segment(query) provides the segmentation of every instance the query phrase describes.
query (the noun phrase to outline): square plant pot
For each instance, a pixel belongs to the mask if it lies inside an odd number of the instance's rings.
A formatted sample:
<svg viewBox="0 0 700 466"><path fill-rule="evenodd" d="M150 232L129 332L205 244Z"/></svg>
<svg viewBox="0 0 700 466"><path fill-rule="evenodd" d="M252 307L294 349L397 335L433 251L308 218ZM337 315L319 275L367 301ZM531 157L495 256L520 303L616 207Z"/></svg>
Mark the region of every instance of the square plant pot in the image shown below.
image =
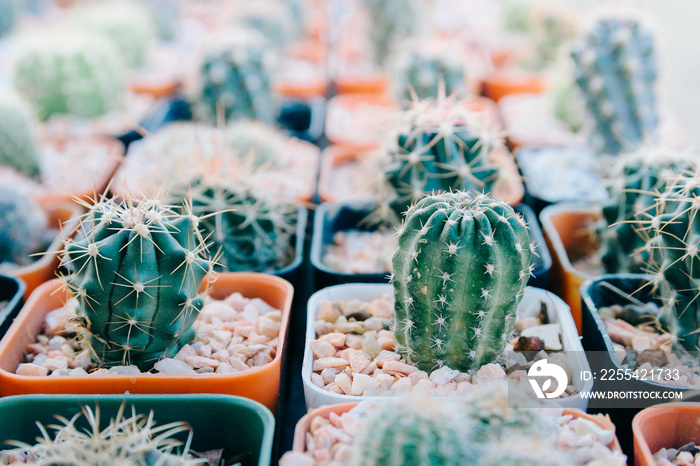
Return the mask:
<svg viewBox="0 0 700 466"><path fill-rule="evenodd" d="M17 278L4 275L0 275L0 339L4 335L14 319L17 315L24 302L24 297L26 286L23 281Z"/></svg>
<svg viewBox="0 0 700 466"><path fill-rule="evenodd" d="M626 293L632 294L637 299L643 302L654 302L661 304L660 300L652 298L651 287L643 287L653 277L639 274L608 274L586 281L581 287L581 292L583 311L583 339L584 349L594 355L590 357L592 369L600 375L600 370L613 371L625 371L614 350L613 343L599 314L600 308L618 304L627 304L625 300L616 293L602 284L607 283ZM693 388L673 386L656 381L631 378L631 380L596 381L596 388L601 391L619 391L645 393L654 392L660 393L675 392L684 392L683 396L693 394ZM618 428L618 435L624 451L630 456L632 452L633 438L629 427L633 419L642 408L657 404L666 398L635 401L636 408L626 407L604 408Z"/></svg>
<svg viewBox="0 0 700 466"><path fill-rule="evenodd" d="M323 405L354 402L369 399L381 399L381 397L357 396L333 393L316 386L312 381L314 356L309 343L317 337L314 325L318 311L324 301L345 301L352 300L369 301L387 294L393 294L393 287L389 284L373 284L353 283L325 288L313 294L308 302L306 340L302 371L302 378L307 409L317 408ZM538 300L553 304L548 309L550 323L560 323L563 349L566 353L573 375L590 369L568 307L565 303L549 292L537 288L527 287L523 298L518 308L519 311L531 308ZM594 382L577 379L573 381L578 393L570 397L556 400L557 406L586 410L589 400L581 395L582 391L591 392Z"/></svg>
<svg viewBox="0 0 700 466"><path fill-rule="evenodd" d="M349 283L388 283L389 271L376 273L351 273L337 272L323 262L326 247L331 244L336 233L349 230L374 231L379 227L375 225L369 225L362 222L374 211L374 203L324 203L317 210L315 216L310 258L314 271L315 285L317 289L338 284ZM528 282L528 286L546 288L549 278L549 272L552 265L552 259L546 246L544 238L535 214L528 206L521 204L513 207L515 211L522 214L529 227L530 240L536 244L536 253L532 258L535 267L533 273Z"/></svg>
<svg viewBox="0 0 700 466"><path fill-rule="evenodd" d="M280 278L264 274L242 273L221 273L212 286L210 295L217 299L222 299L237 291L247 298L260 298L271 306L282 311L281 325L275 357L269 364L232 374L208 374L176 375L160 374L64 376L47 377L16 375L15 370L23 361L27 345L34 341L42 326L47 313L62 306L68 296L57 279L46 283L33 293L0 343L0 396L28 394L121 394L126 392L141 394L215 393L242 396L262 403L274 412L279 399L281 364L285 348L293 291L292 284Z"/></svg>
<svg viewBox="0 0 700 466"><path fill-rule="evenodd" d="M301 266L303 262L304 254L304 246L306 235L306 231L308 219L308 210L304 208L297 208L298 215L297 218L296 232L293 239L294 243L294 257L291 263L279 269L269 272L271 274L287 280L296 287L300 286L299 282Z"/></svg>
<svg viewBox="0 0 700 466"><path fill-rule="evenodd" d="M544 208L540 214L540 220L546 243L552 257L552 268L550 274L550 288L569 305L577 328L580 335L582 331L581 302L580 287L586 280L594 278L589 274L574 268L572 263L575 258L594 254L598 249L598 241L591 228L601 217L601 210L590 206L571 204L558 204Z"/></svg>
<svg viewBox="0 0 700 466"><path fill-rule="evenodd" d="M632 423L632 428L634 436L634 460L636 466L654 466L658 463L653 459L653 454L663 448L679 448L692 442L700 445L700 402L687 402L685 403L667 403L644 409L635 416Z"/></svg>
<svg viewBox="0 0 700 466"><path fill-rule="evenodd" d="M132 405L137 414L148 415L152 410L156 427L174 422L185 422L191 427L192 437L191 450L201 452L217 449L227 449L226 454L240 459L242 464L265 466L270 464L271 452L275 421L270 411L259 403L244 398L218 395L26 395L0 399L0 418L13 421L0 423L0 449L5 448L5 441L12 440L33 444L41 434L37 422L44 426L56 424L56 415L69 419L80 413L83 407L90 407L93 412L99 407L100 428L104 429L125 403L125 417L130 417ZM187 441L188 432L182 432L175 438L181 441ZM82 417L78 421L78 427L86 427L88 423L81 423ZM49 433L53 435L54 431L49 429Z"/></svg>

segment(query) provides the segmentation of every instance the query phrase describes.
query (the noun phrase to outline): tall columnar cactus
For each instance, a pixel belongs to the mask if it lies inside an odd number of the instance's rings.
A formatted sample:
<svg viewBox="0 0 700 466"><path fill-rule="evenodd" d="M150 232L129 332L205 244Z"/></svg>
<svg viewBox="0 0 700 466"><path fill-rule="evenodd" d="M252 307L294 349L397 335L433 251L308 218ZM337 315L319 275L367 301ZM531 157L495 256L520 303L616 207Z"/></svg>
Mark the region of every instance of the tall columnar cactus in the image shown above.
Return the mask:
<svg viewBox="0 0 700 466"><path fill-rule="evenodd" d="M454 465L465 464L476 457L474 446L469 444L467 427L459 419L460 411L464 407L459 403L426 399L420 400L389 400L374 407L370 413L366 426L354 441L353 448L353 455L349 463L352 466L377 466L395 464L410 466Z"/></svg>
<svg viewBox="0 0 700 466"><path fill-rule="evenodd" d="M40 178L40 171L35 118L29 105L15 93L8 90L0 90L0 165L10 167L26 176L33 178Z"/></svg>
<svg viewBox="0 0 700 466"><path fill-rule="evenodd" d="M264 38L256 31L240 29L215 46L207 55L200 70L201 89L200 94L200 104L197 109L201 117L211 122L215 122L222 118L226 121L240 119L259 120L271 124L274 120L276 104L271 92L271 72L275 56L268 50Z"/></svg>
<svg viewBox="0 0 700 466"><path fill-rule="evenodd" d="M40 252L43 244L47 243L48 235L46 214L28 193L19 192L15 186L1 186L0 191L0 228L0 264L7 263L21 266L30 263L30 254Z"/></svg>
<svg viewBox="0 0 700 466"><path fill-rule="evenodd" d="M444 82L446 95L450 95L457 91L461 91L465 95L467 86L465 65L466 59L465 55L459 43L444 41L427 41L423 38L420 42L416 40L408 41L398 55L394 67L397 94L402 101L410 101L413 95L421 99L436 99L438 95L438 87L440 82Z"/></svg>
<svg viewBox="0 0 700 466"><path fill-rule="evenodd" d="M669 181L675 174L695 166L700 166L700 154L691 151L665 147L647 147L634 152L622 155L611 177L611 183L608 188L609 200L603 207L603 220L598 224L597 232L600 239L600 251L601 259L607 273L619 273L626 272L639 273L644 272L649 262L655 260L649 255L652 251L644 247L649 239L648 235L640 234L635 219L638 214L653 213L658 193L665 192Z"/></svg>
<svg viewBox="0 0 700 466"><path fill-rule="evenodd" d="M207 248L198 230L199 219L191 214L179 215L159 199L145 199L138 202L129 199L121 206L111 199L103 199L93 205L82 221L79 240L65 242L62 262L72 273L64 278L68 288L76 297L79 303L78 314L82 317L89 343L98 361L108 366L130 364L136 365L143 370L150 370L160 357L172 357L181 347L193 339L195 331L192 325L203 305L203 297L200 288L204 276L213 269L213 262L205 258Z"/></svg>
<svg viewBox="0 0 700 466"><path fill-rule="evenodd" d="M462 371L477 369L501 356L515 323L516 311L531 272L532 247L525 222L508 205L487 196L459 192L430 195L422 199L408 210L398 236L398 248L393 257L393 283L395 299L395 333L400 354L424 371L443 365Z"/></svg>
<svg viewBox="0 0 700 466"><path fill-rule="evenodd" d="M670 181L665 191L657 194L655 209L637 215L640 219L639 230L649 235L648 249L652 251L655 260L649 263L649 271L656 274L654 284L659 286L664 303L660 313L660 321L677 337L680 344L689 351L697 351L700 335L700 248L700 172L694 170L684 170Z"/></svg>
<svg viewBox="0 0 700 466"><path fill-rule="evenodd" d="M200 218L199 228L212 249L220 254L219 264L228 271L240 271L271 272L290 264L294 256L294 241L298 216L297 211L293 206L255 194L255 189L248 189L217 173L193 180L185 186L176 186L171 190L174 202L191 196L193 213Z"/></svg>
<svg viewBox="0 0 700 466"><path fill-rule="evenodd" d="M17 88L26 98L34 103L41 118L46 119L54 114L70 114L78 117L89 118L98 116L120 107L123 101L126 84L124 66L120 55L112 43L99 36L73 31L62 30L39 34L21 41L14 72L14 81Z"/></svg>
<svg viewBox="0 0 700 466"><path fill-rule="evenodd" d="M380 208L379 215L394 224L400 223L403 213L427 192L456 190L465 191L471 190L487 193L492 193L500 176L500 168L491 162L492 151L502 146L503 142L499 136L490 131L482 116L467 109L466 104L452 97L446 99L442 90L437 100L416 101L403 115L403 123L399 130L395 146L388 151L384 172L384 182L389 193L385 202Z"/></svg>
<svg viewBox="0 0 700 466"><path fill-rule="evenodd" d="M418 27L419 21L418 3L414 0L363 0L367 12L368 28L368 36L373 50L373 57L376 64L382 66L386 63L392 52L393 48L397 43L413 34Z"/></svg>
<svg viewBox="0 0 700 466"><path fill-rule="evenodd" d="M97 34L114 43L120 52L125 63L131 68L139 68L144 64L149 44L156 38L157 32L149 10L146 6L133 0L100 0L87 2L70 11L69 20L74 27Z"/></svg>
<svg viewBox="0 0 700 466"><path fill-rule="evenodd" d="M574 77L583 94L586 105L595 122L594 141L601 152L615 154L638 147L645 142L654 142L657 135L658 117L656 91L657 66L653 45L653 37L635 20L619 17L598 20L587 36L573 46L571 53L575 64Z"/></svg>

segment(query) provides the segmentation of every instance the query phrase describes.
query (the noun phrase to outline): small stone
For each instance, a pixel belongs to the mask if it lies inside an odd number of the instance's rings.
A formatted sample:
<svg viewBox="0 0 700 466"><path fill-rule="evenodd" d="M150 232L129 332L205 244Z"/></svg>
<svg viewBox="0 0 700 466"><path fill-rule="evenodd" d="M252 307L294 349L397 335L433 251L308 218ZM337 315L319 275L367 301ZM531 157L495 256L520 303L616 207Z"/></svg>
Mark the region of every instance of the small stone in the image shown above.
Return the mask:
<svg viewBox="0 0 700 466"><path fill-rule="evenodd" d="M654 367L662 367L668 364L668 358L665 352L661 350L650 349L646 349L637 355L637 364L640 365L647 363Z"/></svg>
<svg viewBox="0 0 700 466"><path fill-rule="evenodd" d="M327 368L332 368L343 369L349 365L348 361L344 359L331 357L317 359L313 364L313 370L318 372L323 370Z"/></svg>
<svg viewBox="0 0 700 466"><path fill-rule="evenodd" d="M83 368L79 367L79 368L72 369L68 374L70 376L87 376L88 374Z"/></svg>
<svg viewBox="0 0 700 466"><path fill-rule="evenodd" d="M194 371L198 374L208 374L213 373L215 372L214 368L208 366L197 369Z"/></svg>
<svg viewBox="0 0 700 466"><path fill-rule="evenodd" d="M91 373L90 371L90 375L96 375L100 376L105 375L113 375L108 369L104 368L100 368Z"/></svg>
<svg viewBox="0 0 700 466"><path fill-rule="evenodd" d="M236 372L230 364L226 362L223 362L216 367L215 373L218 374L232 374Z"/></svg>
<svg viewBox="0 0 700 466"><path fill-rule="evenodd" d="M416 385L420 380L427 380L429 379L428 374L424 371L417 371L408 375L408 379L411 381L412 385Z"/></svg>
<svg viewBox="0 0 700 466"><path fill-rule="evenodd" d="M362 348L364 338L362 336L354 334L348 334L346 338L346 346L353 349L358 350Z"/></svg>
<svg viewBox="0 0 700 466"><path fill-rule="evenodd" d="M641 353L648 349L652 348L651 336L645 335L640 335L632 338L632 347L637 353Z"/></svg>
<svg viewBox="0 0 700 466"><path fill-rule="evenodd" d="M597 424L589 420L582 418L577 418L575 432L580 436L588 434L593 434L603 445L607 445L611 443L615 436L615 431L613 430L604 429Z"/></svg>
<svg viewBox="0 0 700 466"><path fill-rule="evenodd" d="M366 336L362 343L362 350L366 353L372 358L375 358L382 351L381 347L374 336Z"/></svg>
<svg viewBox="0 0 700 466"><path fill-rule="evenodd" d="M346 334L350 334L352 333L360 335L365 332L365 327L361 323L355 322L348 322L343 324L335 325L338 331Z"/></svg>
<svg viewBox="0 0 700 466"><path fill-rule="evenodd" d="M349 349L347 353L347 359L351 368L352 372L361 372L370 364L371 360L370 356L363 352L355 349Z"/></svg>
<svg viewBox="0 0 700 466"><path fill-rule="evenodd" d="M154 369L159 372L166 374L175 375L181 375L194 374L196 373L192 367L186 363L172 358L166 358L159 361L155 364Z"/></svg>
<svg viewBox="0 0 700 466"><path fill-rule="evenodd" d="M281 466L313 466L317 463L314 457L308 454L295 451L286 452L280 459L278 464Z"/></svg>
<svg viewBox="0 0 700 466"><path fill-rule="evenodd" d="M198 354L197 353L191 345L187 344L182 347L174 357L174 359L184 362L186 362L185 361L187 357L194 357Z"/></svg>
<svg viewBox="0 0 700 466"><path fill-rule="evenodd" d="M258 352L252 359L252 366L255 367L261 367L272 362L273 359L269 352Z"/></svg>
<svg viewBox="0 0 700 466"><path fill-rule="evenodd" d="M320 374L324 381L324 385L327 385L333 382L337 374L340 373L340 369L330 368L326 368L321 371Z"/></svg>
<svg viewBox="0 0 700 466"><path fill-rule="evenodd" d="M310 342L310 346L313 353L316 358L321 358L332 357L335 353L335 347L326 341L316 339Z"/></svg>
<svg viewBox="0 0 700 466"><path fill-rule="evenodd" d="M20 363L15 372L17 375L26 376L47 376L49 371L47 367L46 367L31 363Z"/></svg>
<svg viewBox="0 0 700 466"><path fill-rule="evenodd" d="M249 345L244 348L243 349L240 353L245 355L246 357L251 358L253 357L260 352L265 350L268 348L267 345L261 344L252 344L254 345Z"/></svg>
<svg viewBox="0 0 700 466"><path fill-rule="evenodd" d="M114 366L110 368L110 372L120 375L134 375L142 373L137 366L132 365L127 366Z"/></svg>
<svg viewBox="0 0 700 466"><path fill-rule="evenodd" d="M380 385L381 390L386 390L390 388L396 379L392 376L388 374L382 373L378 374L374 378Z"/></svg>
<svg viewBox="0 0 700 466"><path fill-rule="evenodd" d="M271 339L277 336L279 332L281 326L280 322L275 321L268 318L262 315L258 321L258 333L267 337Z"/></svg>
<svg viewBox="0 0 700 466"><path fill-rule="evenodd" d="M206 358L211 358L212 354L212 350L210 345L206 344L208 345L204 345L197 350L197 355Z"/></svg>
<svg viewBox="0 0 700 466"><path fill-rule="evenodd" d="M519 380L522 378L527 376L527 372L519 369L509 373L508 376L511 379L515 380Z"/></svg>
<svg viewBox="0 0 700 466"><path fill-rule="evenodd" d="M53 336L53 337L49 339L48 346L49 344L49 350L60 350L63 345L66 344L66 340L64 337L58 336Z"/></svg>
<svg viewBox="0 0 700 466"><path fill-rule="evenodd" d="M68 361L67 357L63 356L59 356L54 358L48 358L42 362L42 366L46 367L50 371L54 371L62 369L68 369Z"/></svg>
<svg viewBox="0 0 700 466"><path fill-rule="evenodd" d="M318 320L322 320L326 322L332 323L336 322L337 318L341 315L340 311L334 303L324 302L318 312L316 318Z"/></svg>
<svg viewBox="0 0 700 466"><path fill-rule="evenodd" d="M514 352L535 352L540 351L544 349L544 342L540 338L536 337L528 337L520 336L517 341L514 347Z"/></svg>
<svg viewBox="0 0 700 466"><path fill-rule="evenodd" d="M407 375L418 371L417 367L408 365L399 361L391 360L384 362L383 369L388 372L396 372Z"/></svg>
<svg viewBox="0 0 700 466"><path fill-rule="evenodd" d="M421 379L423 380L419 380L413 387L413 390L418 391L431 391L435 389L435 386L430 380L426 379Z"/></svg>
<svg viewBox="0 0 700 466"><path fill-rule="evenodd" d="M338 374L335 378L334 381L337 385L343 392L344 394L349 395L352 393L353 382L350 377L347 373L343 371Z"/></svg>
<svg viewBox="0 0 700 466"><path fill-rule="evenodd" d="M683 465L684 464L692 465L694 462L694 457L690 452L686 451L679 451L678 456L677 454L676 460L679 464Z"/></svg>
<svg viewBox="0 0 700 466"><path fill-rule="evenodd" d="M325 384L323 379L320 375L316 373L312 373L311 376L311 382L315 385L320 388L323 388Z"/></svg>
<svg viewBox="0 0 700 466"><path fill-rule="evenodd" d="M249 304L244 307L242 314L243 320L249 322L253 322L257 321L259 317L259 313L255 306L251 305L253 304Z"/></svg>
<svg viewBox="0 0 700 466"><path fill-rule="evenodd" d="M411 390L413 385L410 378L406 377L404 378L400 378L391 385L391 389L396 392L401 393L407 392Z"/></svg>
<svg viewBox="0 0 700 466"><path fill-rule="evenodd" d="M494 363L490 363L481 367L476 374L476 378L479 383L484 383L495 380L500 380L506 378L506 374L502 367L498 364Z"/></svg>
<svg viewBox="0 0 700 466"><path fill-rule="evenodd" d="M538 323L536 317L526 317L516 320L514 326L514 330L519 333L526 329L537 325Z"/></svg>
<svg viewBox="0 0 700 466"><path fill-rule="evenodd" d="M370 313L364 309L356 309L351 312L345 315L349 319L347 320L353 319L356 321L364 321L369 318L370 318Z"/></svg>
<svg viewBox="0 0 700 466"><path fill-rule="evenodd" d="M540 325L527 328L521 332L521 337L536 337L543 341L545 346L545 349L553 351L559 351L563 349L560 337L561 333L561 327L557 322L552 324Z"/></svg>
<svg viewBox="0 0 700 466"><path fill-rule="evenodd" d="M374 361L380 369L382 368L387 361L396 361L400 360L400 356L396 353L390 351L383 350L375 357Z"/></svg>
<svg viewBox="0 0 700 466"><path fill-rule="evenodd" d="M59 369L52 372L51 372L50 376L58 377L59 376L68 376L70 372L70 370L68 369ZM114 373L108 372L111 374L113 374Z"/></svg>
<svg viewBox="0 0 700 466"><path fill-rule="evenodd" d="M333 324L328 322L322 321L316 321L314 324L314 328L316 335L321 336L334 332L335 332L336 328Z"/></svg>
<svg viewBox="0 0 700 466"><path fill-rule="evenodd" d="M346 335L341 333L333 332L319 337L318 340L323 341L329 343L336 348L340 348L344 346L346 339Z"/></svg>
<svg viewBox="0 0 700 466"><path fill-rule="evenodd" d="M207 358L199 356L190 357L186 358L185 363L195 369L200 369L205 367L209 367L216 368L220 363L220 361L211 358Z"/></svg>
<svg viewBox="0 0 700 466"><path fill-rule="evenodd" d="M443 367L432 372L429 377L429 380L439 386L443 386L453 381L456 376L459 375L459 371L451 369L447 366L443 366Z"/></svg>

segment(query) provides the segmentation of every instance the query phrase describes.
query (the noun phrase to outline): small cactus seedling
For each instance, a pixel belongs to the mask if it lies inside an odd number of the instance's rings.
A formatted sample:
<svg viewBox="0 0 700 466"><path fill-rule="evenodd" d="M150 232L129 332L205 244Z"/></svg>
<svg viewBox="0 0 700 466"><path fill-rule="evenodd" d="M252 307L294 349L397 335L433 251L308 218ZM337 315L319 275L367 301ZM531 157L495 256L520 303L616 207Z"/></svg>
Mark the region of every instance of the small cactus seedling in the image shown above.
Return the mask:
<svg viewBox="0 0 700 466"><path fill-rule="evenodd" d="M573 46L571 53L574 61L574 78L583 94L587 109L595 121L594 142L601 153L615 154L636 148L646 142L655 142L659 120L655 85L657 76L657 66L653 46L653 37L637 21L622 17L612 17L597 21L587 36Z"/></svg>
<svg viewBox="0 0 700 466"><path fill-rule="evenodd" d="M415 32L419 24L419 18L418 3L414 0L363 0L367 12L368 28L368 35L372 48L374 61L378 66L382 66L386 63L392 52L395 44L408 37Z"/></svg>
<svg viewBox="0 0 700 466"><path fill-rule="evenodd" d="M34 103L41 118L46 119L55 114L68 114L83 118L90 118L98 116L121 107L126 86L124 65L118 50L111 42L97 35L74 31L58 30L51 33L41 33L21 41L14 72L14 81L17 88L27 99Z"/></svg>
<svg viewBox="0 0 700 466"><path fill-rule="evenodd" d="M533 249L525 223L508 205L482 194L476 195L459 192L429 195L410 208L398 233L398 248L393 257L393 282L395 301L395 318L394 333L399 345L398 351L409 362L426 371L442 365L465 372L492 362L501 356L515 323L516 310L532 270L531 259Z"/></svg>
<svg viewBox="0 0 700 466"><path fill-rule="evenodd" d="M466 103L459 100L454 96L445 97L443 86L436 100L415 100L410 108L403 113L395 146L388 151L384 172L384 183L389 194L376 215L394 225L399 224L403 213L426 193L453 190L492 193L500 176L500 168L491 162L492 152L503 146L503 139L489 129L483 115L468 109Z"/></svg>
<svg viewBox="0 0 700 466"><path fill-rule="evenodd" d="M597 228L597 235L600 241L600 257L607 273L619 273L624 272L641 273L650 261L650 250L645 247L648 238L637 233L636 216L641 213L654 212L657 195L666 191L670 179L676 174L695 166L700 166L700 156L692 151L663 147L647 147L632 153L622 155L611 177L612 183L608 188L609 200L602 208L603 218Z"/></svg>
<svg viewBox="0 0 700 466"><path fill-rule="evenodd" d="M7 263L23 266L30 263L30 255L42 249L42 245L48 243L47 239L48 233L47 225L48 221L44 212L28 193L19 192L16 187L0 186L0 217L2 221L0 225L0 264Z"/></svg>
<svg viewBox="0 0 700 466"><path fill-rule="evenodd" d="M211 122L216 122L222 118L226 121L238 119L258 120L267 123L273 123L275 114L275 102L271 92L271 72L275 58L268 49L264 38L256 31L248 29L239 29L215 45L207 54L200 71L201 88L199 105L197 109L202 118Z"/></svg>
<svg viewBox="0 0 700 466"><path fill-rule="evenodd" d="M40 168L34 116L30 107L20 96L8 90L1 90L0 95L0 165L9 167L24 175L35 179L40 177Z"/></svg>
<svg viewBox="0 0 700 466"><path fill-rule="evenodd" d="M131 465L156 465L183 466L203 464L203 460L194 458L190 453L189 447L192 437L191 429L185 422L176 422L157 426L152 412L147 416L136 413L133 407L131 416L125 416L125 404L122 404L117 415L102 429L99 406L93 411L91 407L85 405L81 412L69 419L56 415L59 424L45 426L38 424L41 435L34 446L15 441L8 441L17 450L7 450L5 454L23 454L27 463L46 465L63 464L97 466L110 464ZM184 443L173 437L184 432L188 432L188 440ZM84 423L88 424L83 428L79 425Z"/></svg>
<svg viewBox="0 0 700 466"><path fill-rule="evenodd" d="M204 299L200 289L203 278L213 269L213 261L205 259L206 246L198 230L199 219L191 214L179 214L157 198L138 201L128 199L121 205L110 199L101 199L93 205L85 204L90 210L81 223L81 239L66 242L61 261L72 273L64 278L67 287L76 297L79 304L77 312L86 322L84 329L94 356L100 362L108 366L133 364L144 370L150 370L160 357L172 357L181 347L193 339L195 331L192 325L203 305Z"/></svg>

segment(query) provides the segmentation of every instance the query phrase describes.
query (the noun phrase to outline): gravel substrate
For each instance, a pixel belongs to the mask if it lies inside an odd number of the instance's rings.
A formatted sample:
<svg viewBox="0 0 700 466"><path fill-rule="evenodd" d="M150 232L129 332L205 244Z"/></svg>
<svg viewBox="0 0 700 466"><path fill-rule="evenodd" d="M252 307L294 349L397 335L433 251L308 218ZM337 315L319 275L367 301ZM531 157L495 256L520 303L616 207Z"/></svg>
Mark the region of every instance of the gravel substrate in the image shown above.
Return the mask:
<svg viewBox="0 0 700 466"><path fill-rule="evenodd" d="M322 262L336 272L356 274L389 273L391 269L392 258L396 243L393 233L384 231L371 231L349 230L336 233L333 238L333 243L326 246Z"/></svg>
<svg viewBox="0 0 700 466"><path fill-rule="evenodd" d="M694 466L700 464L700 450L693 441L692 442L677 449L673 448L668 449L664 448L656 452L653 456L658 466L668 466L675 465Z"/></svg>
<svg viewBox="0 0 700 466"><path fill-rule="evenodd" d="M273 308L259 298L249 299L236 292L223 300L207 297L203 308L195 322L196 336L190 344L184 345L174 357L162 359L156 363L153 371L147 373L159 373L172 375L213 373L220 374L232 374L271 363L275 356L283 312ZM143 373L135 366L131 365L106 368L92 362L88 351L78 340L75 326L69 322L75 315L77 300L71 299L64 307L54 310L47 315L42 333L38 335L36 342L28 345L24 363L19 364L16 370L17 375L42 376L131 375Z"/></svg>

